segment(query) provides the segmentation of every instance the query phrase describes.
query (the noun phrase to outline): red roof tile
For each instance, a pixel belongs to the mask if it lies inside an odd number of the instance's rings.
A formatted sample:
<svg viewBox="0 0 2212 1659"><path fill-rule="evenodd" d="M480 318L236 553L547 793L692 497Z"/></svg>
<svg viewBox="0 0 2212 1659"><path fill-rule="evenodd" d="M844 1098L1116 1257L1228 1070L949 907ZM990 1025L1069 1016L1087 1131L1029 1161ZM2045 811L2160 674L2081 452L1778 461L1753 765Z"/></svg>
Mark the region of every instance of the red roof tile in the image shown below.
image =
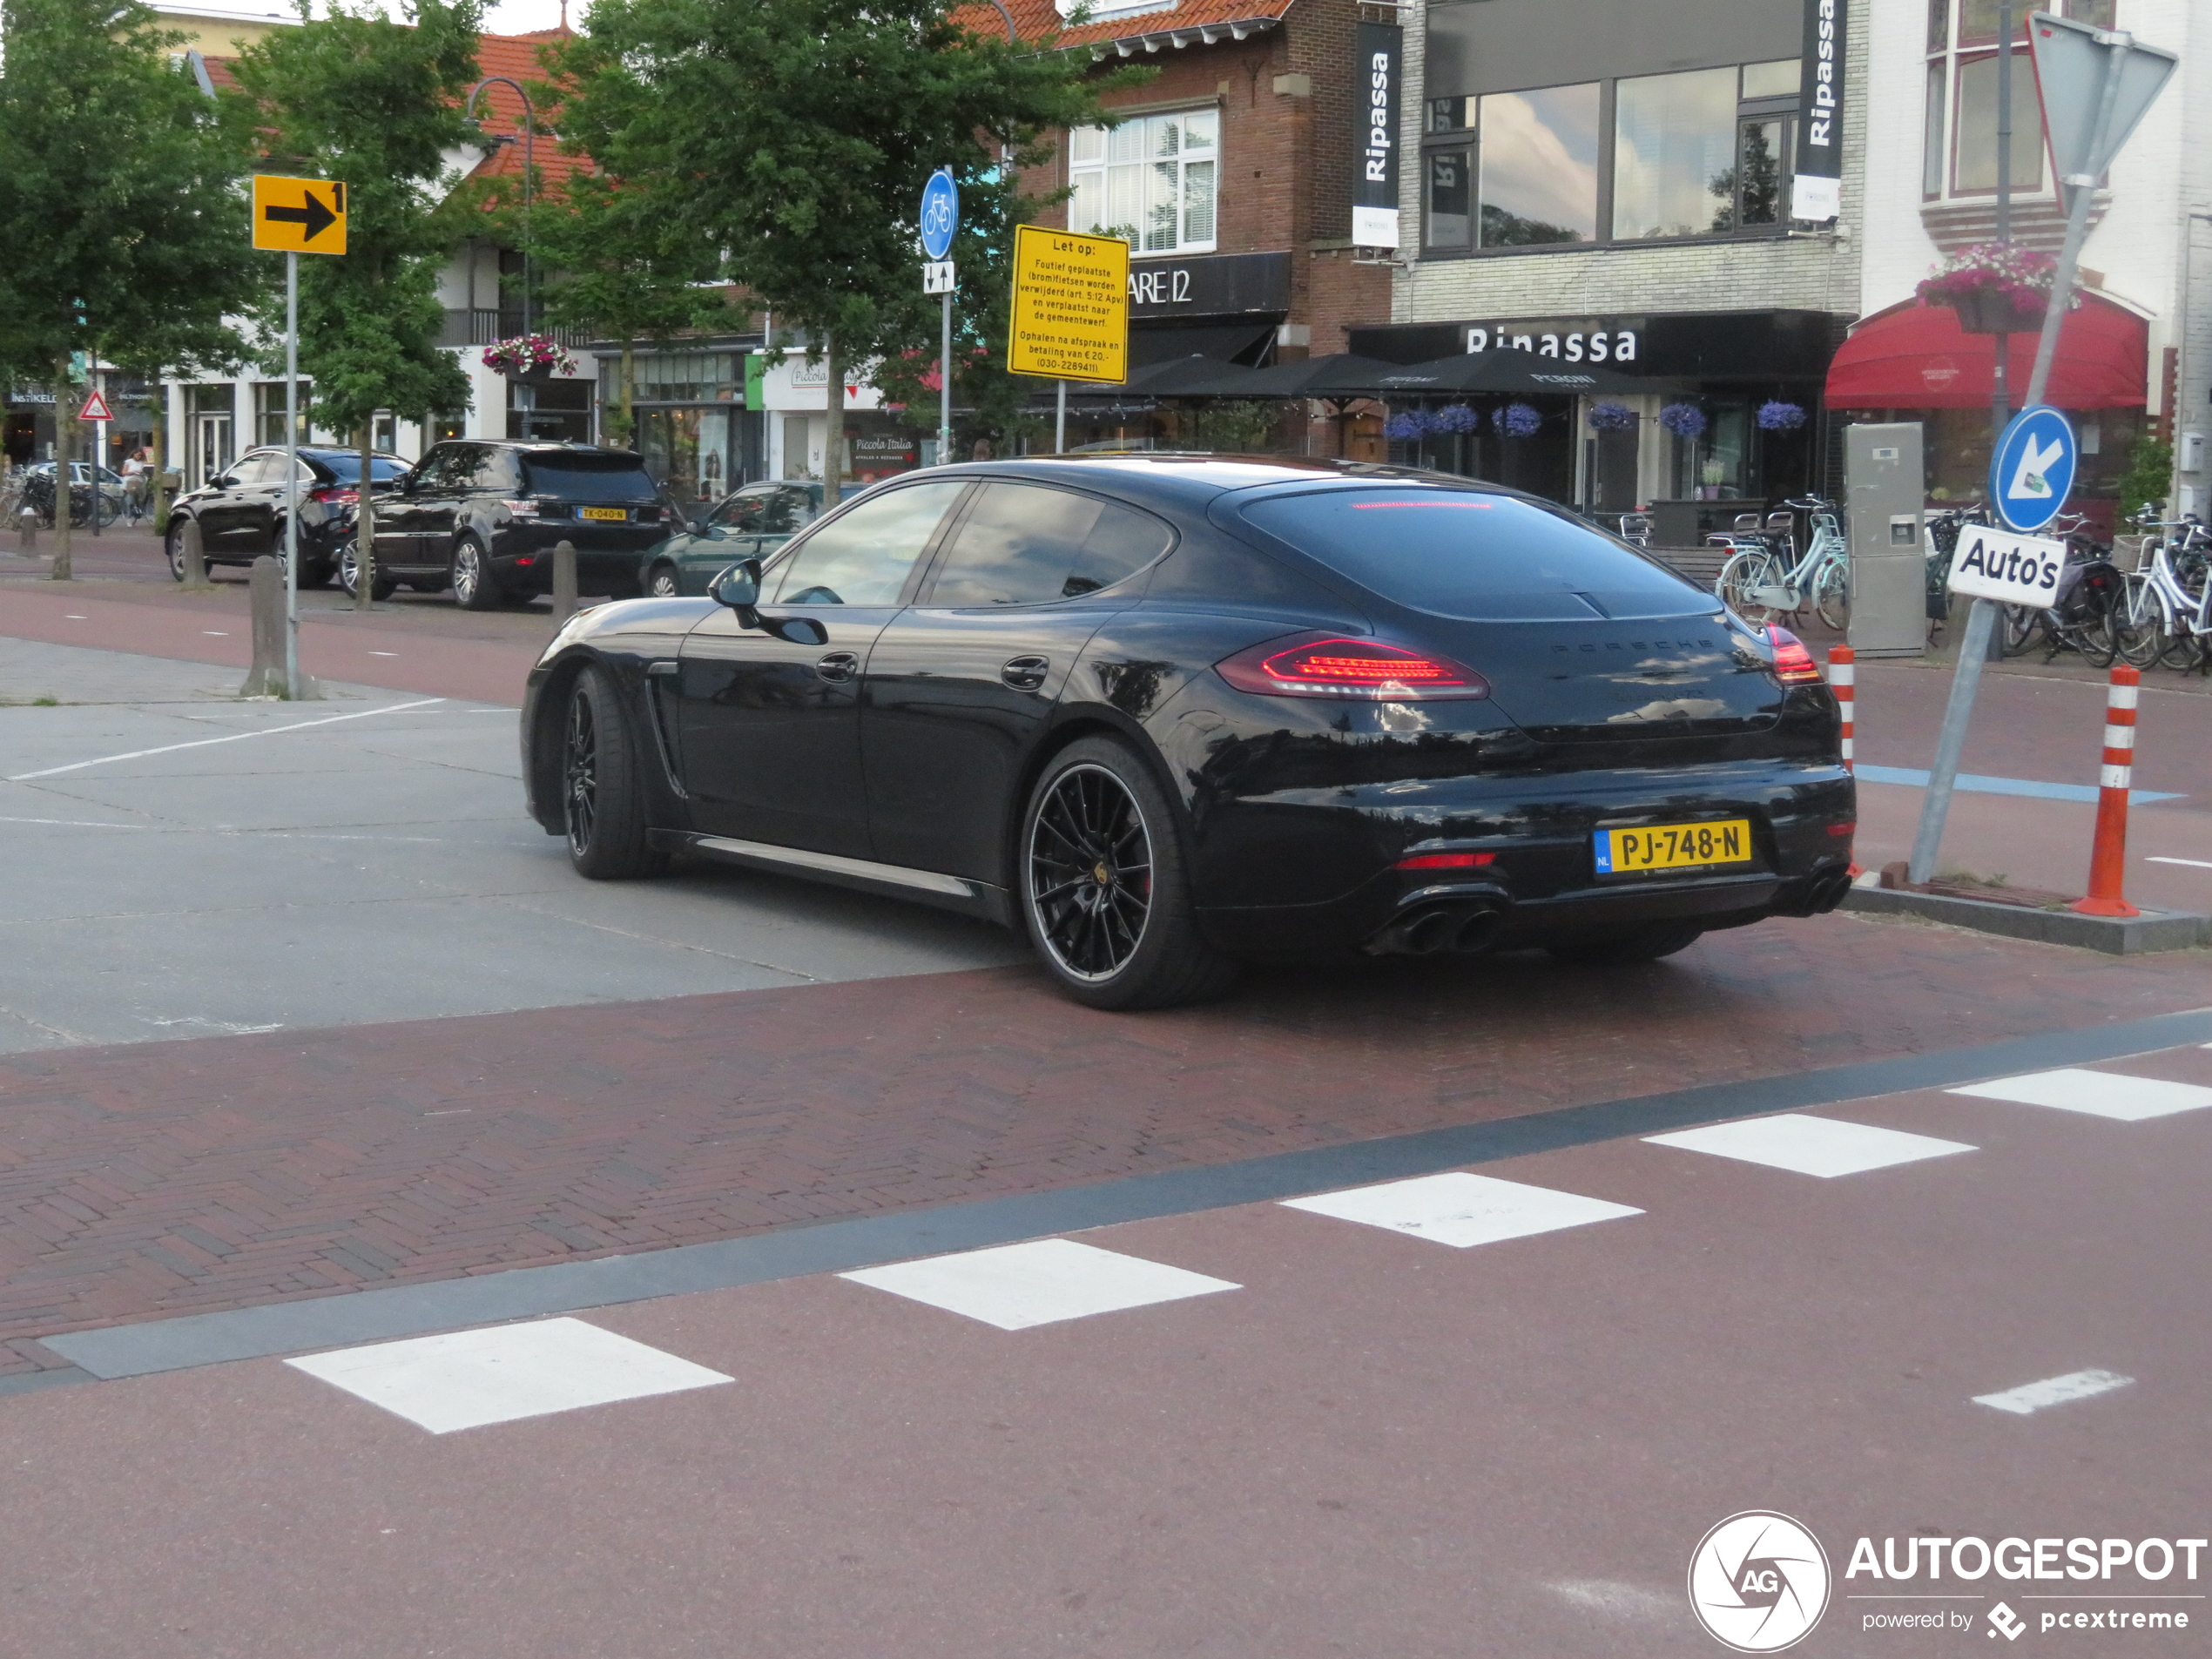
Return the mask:
<svg viewBox="0 0 2212 1659"><path fill-rule="evenodd" d="M1144 10L1133 10L1076 27L1068 28L1053 0L1004 0L1017 34L1027 42L1052 37L1056 46L1098 46L1162 34L1245 23L1272 24L1285 17L1296 0L1188 0ZM962 6L953 14L955 21L974 32L989 36L1003 35L1008 25L995 6L987 4Z"/></svg>

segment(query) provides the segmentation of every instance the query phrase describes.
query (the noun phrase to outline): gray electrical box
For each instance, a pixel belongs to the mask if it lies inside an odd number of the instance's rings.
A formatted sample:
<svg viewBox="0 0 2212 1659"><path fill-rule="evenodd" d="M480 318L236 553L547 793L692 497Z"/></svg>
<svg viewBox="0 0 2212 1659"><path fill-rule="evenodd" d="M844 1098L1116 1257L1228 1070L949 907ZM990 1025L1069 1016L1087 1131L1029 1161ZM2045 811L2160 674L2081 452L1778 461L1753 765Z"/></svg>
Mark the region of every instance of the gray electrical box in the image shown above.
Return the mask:
<svg viewBox="0 0 2212 1659"><path fill-rule="evenodd" d="M1919 655L1926 643L1925 494L1922 425L1912 423L1848 425L1844 429L1847 527L1851 567L1852 599L1848 638L1856 653L1865 656Z"/></svg>

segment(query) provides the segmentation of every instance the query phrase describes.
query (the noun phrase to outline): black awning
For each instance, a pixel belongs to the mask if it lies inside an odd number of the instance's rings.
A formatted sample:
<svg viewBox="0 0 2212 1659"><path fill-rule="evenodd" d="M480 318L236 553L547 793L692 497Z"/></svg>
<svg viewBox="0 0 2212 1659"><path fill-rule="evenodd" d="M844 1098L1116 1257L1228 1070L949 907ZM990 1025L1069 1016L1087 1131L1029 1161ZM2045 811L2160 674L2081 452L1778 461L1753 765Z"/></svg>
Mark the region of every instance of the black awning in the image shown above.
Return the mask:
<svg viewBox="0 0 2212 1659"><path fill-rule="evenodd" d="M1139 368L1196 354L1249 368L1264 363L1273 341L1277 324L1271 320L1213 324L1132 322L1130 332L1130 360L1132 379Z"/></svg>

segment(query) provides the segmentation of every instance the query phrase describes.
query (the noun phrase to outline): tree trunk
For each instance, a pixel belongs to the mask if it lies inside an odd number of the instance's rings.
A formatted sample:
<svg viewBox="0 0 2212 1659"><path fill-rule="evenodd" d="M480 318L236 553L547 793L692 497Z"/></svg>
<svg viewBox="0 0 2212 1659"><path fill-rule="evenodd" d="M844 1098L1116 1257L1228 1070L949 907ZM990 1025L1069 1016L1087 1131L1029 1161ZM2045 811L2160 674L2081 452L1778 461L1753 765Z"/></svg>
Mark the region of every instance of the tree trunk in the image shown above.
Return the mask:
<svg viewBox="0 0 2212 1659"><path fill-rule="evenodd" d="M149 450L147 472L144 475L146 507L154 522L153 526L156 535L166 534L166 503L160 489L161 475L167 469L167 389L158 369L148 374L154 391L151 402L152 413L152 442Z"/></svg>
<svg viewBox="0 0 2212 1659"><path fill-rule="evenodd" d="M356 582L354 601L356 610L368 610L373 607L375 577L374 547L374 523L372 462L375 421L373 415L364 421L360 435L356 547Z"/></svg>
<svg viewBox="0 0 2212 1659"><path fill-rule="evenodd" d="M57 360L55 377L55 533L50 578L57 581L71 581L71 464L74 459L76 421L69 403L73 391L70 378L71 357L64 352Z"/></svg>
<svg viewBox="0 0 2212 1659"><path fill-rule="evenodd" d="M826 511L839 504L843 466L843 428L844 399L843 373L833 334L824 334L823 354L826 378L826 395L827 418L825 446L823 509Z"/></svg>
<svg viewBox="0 0 2212 1659"><path fill-rule="evenodd" d="M635 448L637 445L635 405L635 355L633 344L625 341L620 358L619 408L622 427L621 442L627 447Z"/></svg>

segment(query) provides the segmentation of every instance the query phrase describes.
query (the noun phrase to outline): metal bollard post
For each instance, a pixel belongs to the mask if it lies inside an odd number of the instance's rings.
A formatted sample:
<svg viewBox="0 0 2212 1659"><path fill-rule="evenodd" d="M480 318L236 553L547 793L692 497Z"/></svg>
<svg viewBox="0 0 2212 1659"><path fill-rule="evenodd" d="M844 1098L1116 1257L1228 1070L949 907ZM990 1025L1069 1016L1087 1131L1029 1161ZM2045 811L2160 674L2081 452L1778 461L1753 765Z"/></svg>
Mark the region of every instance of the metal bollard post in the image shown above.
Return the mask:
<svg viewBox="0 0 2212 1659"><path fill-rule="evenodd" d="M2099 799L2087 895L2067 907L2077 913L2094 916L2133 917L2141 913L2123 897L2125 853L2141 671L2121 663L2111 669Z"/></svg>
<svg viewBox="0 0 2212 1659"><path fill-rule="evenodd" d="M242 697L285 697L287 691L286 670L285 583L282 561L265 554L252 562L249 586L253 649L253 664L239 693Z"/></svg>
<svg viewBox="0 0 2212 1659"><path fill-rule="evenodd" d="M211 591L213 585L206 572L201 529L196 517L186 519L179 533L179 541L183 555L182 588L189 591Z"/></svg>
<svg viewBox="0 0 2212 1659"><path fill-rule="evenodd" d="M553 617L556 630L576 613L577 607L577 550L570 540L564 538L556 544L553 556Z"/></svg>
<svg viewBox="0 0 2212 1659"><path fill-rule="evenodd" d="M36 556L37 549L38 516L35 509L26 507L18 514L17 527L19 537L19 552L27 556Z"/></svg>

